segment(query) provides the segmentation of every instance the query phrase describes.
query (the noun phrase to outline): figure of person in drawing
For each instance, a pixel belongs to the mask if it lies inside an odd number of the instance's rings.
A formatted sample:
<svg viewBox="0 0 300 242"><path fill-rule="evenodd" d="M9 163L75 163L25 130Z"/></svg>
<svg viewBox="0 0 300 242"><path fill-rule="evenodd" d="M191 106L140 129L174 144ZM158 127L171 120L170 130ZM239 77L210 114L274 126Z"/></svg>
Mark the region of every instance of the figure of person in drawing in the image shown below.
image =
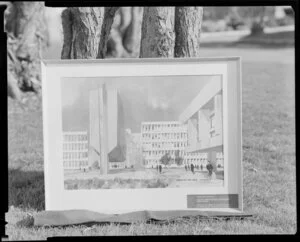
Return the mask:
<svg viewBox="0 0 300 242"><path fill-rule="evenodd" d="M185 171L187 171L187 165L185 163Z"/></svg>
<svg viewBox="0 0 300 242"><path fill-rule="evenodd" d="M208 162L206 166L206 168L208 171L208 175L211 176L212 174L213 167L209 160L208 161Z"/></svg>
<svg viewBox="0 0 300 242"><path fill-rule="evenodd" d="M160 163L159 168L159 173L163 172L162 171L162 167Z"/></svg>
<svg viewBox="0 0 300 242"><path fill-rule="evenodd" d="M216 172L215 174L216 169L214 165L211 161L208 161L208 163L206 167L209 173L208 176L211 177L209 178L213 180L216 179Z"/></svg>
<svg viewBox="0 0 300 242"><path fill-rule="evenodd" d="M195 167L193 163L191 165L191 171L194 175L194 169Z"/></svg>

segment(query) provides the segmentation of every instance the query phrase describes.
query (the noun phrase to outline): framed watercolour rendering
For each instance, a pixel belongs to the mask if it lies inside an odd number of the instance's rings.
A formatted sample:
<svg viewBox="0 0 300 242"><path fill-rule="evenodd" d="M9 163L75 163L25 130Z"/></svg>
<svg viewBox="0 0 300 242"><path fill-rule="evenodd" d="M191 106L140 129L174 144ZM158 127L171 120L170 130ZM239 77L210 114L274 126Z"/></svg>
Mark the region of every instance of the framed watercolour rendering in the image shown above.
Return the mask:
<svg viewBox="0 0 300 242"><path fill-rule="evenodd" d="M142 210L185 210L226 211L239 213L243 211L242 192L241 95L240 57L226 57L222 58L162 59L119 59L97 60L42 60L44 149L45 163L45 200L46 210L86 209L103 213L123 213Z"/></svg>

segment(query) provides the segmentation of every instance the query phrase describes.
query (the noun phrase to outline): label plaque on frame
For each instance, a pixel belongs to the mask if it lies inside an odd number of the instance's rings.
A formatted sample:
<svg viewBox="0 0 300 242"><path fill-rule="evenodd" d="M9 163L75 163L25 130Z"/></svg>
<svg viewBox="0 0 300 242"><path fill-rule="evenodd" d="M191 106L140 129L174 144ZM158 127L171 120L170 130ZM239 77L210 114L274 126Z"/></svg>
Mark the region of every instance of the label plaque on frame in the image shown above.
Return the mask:
<svg viewBox="0 0 300 242"><path fill-rule="evenodd" d="M190 208L238 208L238 194L217 194L215 195L188 195L187 198L187 207Z"/></svg>

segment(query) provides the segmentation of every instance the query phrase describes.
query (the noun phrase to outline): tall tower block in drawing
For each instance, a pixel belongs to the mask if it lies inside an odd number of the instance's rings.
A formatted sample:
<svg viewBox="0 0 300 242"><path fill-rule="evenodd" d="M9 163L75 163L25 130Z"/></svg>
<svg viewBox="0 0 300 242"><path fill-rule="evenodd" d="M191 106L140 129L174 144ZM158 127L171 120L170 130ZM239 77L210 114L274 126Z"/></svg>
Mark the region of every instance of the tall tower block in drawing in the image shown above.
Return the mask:
<svg viewBox="0 0 300 242"><path fill-rule="evenodd" d="M100 88L91 90L89 94L89 166L93 166L93 163L98 162L101 174L107 174L108 170L108 162L121 162L125 161L125 152L126 148L123 109L120 99L118 89L107 89L104 83Z"/></svg>

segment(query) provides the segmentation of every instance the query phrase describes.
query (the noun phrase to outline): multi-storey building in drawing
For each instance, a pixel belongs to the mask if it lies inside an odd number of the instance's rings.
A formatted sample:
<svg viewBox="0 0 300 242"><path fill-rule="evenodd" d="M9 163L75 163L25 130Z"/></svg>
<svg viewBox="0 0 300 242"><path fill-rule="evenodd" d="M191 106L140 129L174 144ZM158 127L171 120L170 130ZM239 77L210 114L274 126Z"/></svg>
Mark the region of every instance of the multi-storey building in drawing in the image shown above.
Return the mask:
<svg viewBox="0 0 300 242"><path fill-rule="evenodd" d="M180 122L174 121L166 121L164 122L142 122L141 127L141 134L142 152L144 160L144 165L148 168L155 167L159 162L162 156L167 153L172 157L171 164L175 166L175 155L178 151L178 155L183 158L183 165L188 165L192 164L197 165L205 167L207 165L208 157L208 152L191 152L187 151L189 143L188 132L188 126ZM218 164L223 165L223 156L222 152L217 153L218 160Z"/></svg>
<svg viewBox="0 0 300 242"><path fill-rule="evenodd" d="M185 152L184 161L183 160L184 165L188 165L192 164L201 166L199 165L203 164L201 165L206 166L207 162L207 154L205 153L191 153Z"/></svg>
<svg viewBox="0 0 300 242"><path fill-rule="evenodd" d="M184 156L184 152L187 142L187 129L186 125L182 125L178 122L174 121L169 121L165 122L142 122L141 127L142 143L144 162L144 166L149 167L156 166L163 155L167 153L174 159L175 157L175 152L179 150L179 156L182 157Z"/></svg>
<svg viewBox="0 0 300 242"><path fill-rule="evenodd" d="M209 161L216 162L217 165L223 167L223 139L222 104L222 85L221 80L213 80L205 86L179 117L179 120L187 126L188 139L187 143L186 152L191 153L199 153L197 152L207 153L207 158Z"/></svg>
<svg viewBox="0 0 300 242"><path fill-rule="evenodd" d="M84 169L88 168L88 137L87 132L63 132L63 165L64 169Z"/></svg>
<svg viewBox="0 0 300 242"><path fill-rule="evenodd" d="M204 164L206 160L206 155L201 153L186 153L185 149L187 145L188 140L187 133L187 125L183 125L179 122L175 121L166 121L164 122L142 122L141 128L142 142L143 154L145 166L149 168L154 167L158 164L162 156L167 153L172 157L171 164L175 165L175 157L177 152L179 156L183 158L183 165L192 163L195 165L203 163Z"/></svg>
<svg viewBox="0 0 300 242"><path fill-rule="evenodd" d="M201 163L203 167L206 167L208 160L208 153L194 152L185 152L184 161L183 163L186 165L192 164L193 163L195 165L199 165L200 167ZM223 168L224 164L223 152L217 152L216 155L216 163L218 167L219 168Z"/></svg>

